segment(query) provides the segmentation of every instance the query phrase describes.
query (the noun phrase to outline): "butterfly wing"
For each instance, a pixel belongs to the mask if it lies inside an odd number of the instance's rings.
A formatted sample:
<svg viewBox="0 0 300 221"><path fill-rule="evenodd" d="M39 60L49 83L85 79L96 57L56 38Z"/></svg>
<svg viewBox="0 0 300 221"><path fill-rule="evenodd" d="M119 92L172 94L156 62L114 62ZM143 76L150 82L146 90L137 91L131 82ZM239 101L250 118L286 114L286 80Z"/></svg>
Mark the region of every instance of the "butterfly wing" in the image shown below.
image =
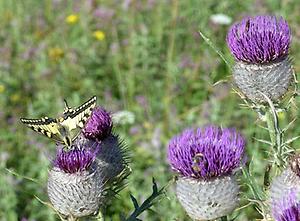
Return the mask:
<svg viewBox="0 0 300 221"><path fill-rule="evenodd" d="M83 128L84 126L91 114L93 109L96 105L96 96L94 96L77 108L76 109L68 108L65 110L63 120L60 124L68 128L69 132L70 131L77 128Z"/></svg>
<svg viewBox="0 0 300 221"><path fill-rule="evenodd" d="M43 117L45 118L37 119L32 119L20 118L21 122L33 130L48 137L49 138L53 139L57 142L61 143L63 142L60 136L59 127L58 122L57 124L57 119L47 118L49 117Z"/></svg>

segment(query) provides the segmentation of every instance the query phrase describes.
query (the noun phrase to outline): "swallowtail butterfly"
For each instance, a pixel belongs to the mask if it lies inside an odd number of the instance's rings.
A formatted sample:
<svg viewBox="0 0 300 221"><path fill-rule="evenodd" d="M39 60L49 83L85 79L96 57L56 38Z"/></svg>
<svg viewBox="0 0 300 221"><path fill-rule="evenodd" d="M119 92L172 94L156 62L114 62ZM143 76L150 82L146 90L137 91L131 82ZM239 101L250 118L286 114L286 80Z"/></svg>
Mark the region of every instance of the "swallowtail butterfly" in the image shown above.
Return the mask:
<svg viewBox="0 0 300 221"><path fill-rule="evenodd" d="M27 126L35 131L44 135L56 141L57 143L64 144L69 148L71 148L73 142L79 134L81 129L84 127L86 122L89 118L91 114L93 109L96 105L96 96L94 96L80 106L74 109L68 106L68 105L65 99L65 108L61 118L54 118L44 117L40 119L32 119L20 118L21 122Z"/></svg>

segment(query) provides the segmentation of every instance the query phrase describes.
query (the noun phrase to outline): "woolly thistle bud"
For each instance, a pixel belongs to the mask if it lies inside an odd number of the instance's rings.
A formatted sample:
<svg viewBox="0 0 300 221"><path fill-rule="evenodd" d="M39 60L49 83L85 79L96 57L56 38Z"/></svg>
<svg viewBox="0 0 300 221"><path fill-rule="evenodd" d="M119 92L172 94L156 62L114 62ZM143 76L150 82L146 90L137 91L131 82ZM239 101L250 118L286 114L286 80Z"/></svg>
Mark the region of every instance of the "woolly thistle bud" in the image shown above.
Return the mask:
<svg viewBox="0 0 300 221"><path fill-rule="evenodd" d="M111 117L109 113L104 109L100 107L95 107L90 117L83 130L83 132L84 136L89 139L94 139L101 140L105 138L111 134L112 129L113 125Z"/></svg>
<svg viewBox="0 0 300 221"><path fill-rule="evenodd" d="M252 101L256 103L265 103L266 99L263 94L264 94L273 101L279 101L287 92L289 87L293 82L293 69L290 61L288 57L288 52L290 43L291 35L287 22L282 18L277 18L274 16L258 16L254 17L249 17L244 19L239 23L234 24L229 31L227 37L227 43L233 55L237 61L233 68L233 75L236 85L243 93L247 97Z"/></svg>
<svg viewBox="0 0 300 221"><path fill-rule="evenodd" d="M299 221L300 219L300 203L298 198L297 200L297 192L300 192L295 189L291 189L282 198L277 200L273 200L271 203L271 209L272 215L275 221Z"/></svg>
<svg viewBox="0 0 300 221"><path fill-rule="evenodd" d="M86 216L97 213L97 212L104 197L104 180L93 163L97 153L87 149L79 149L77 147L67 152L60 148L54 161L54 167L50 170L48 180L48 195L51 202L55 209L61 214L68 217L72 217L76 218Z"/></svg>
<svg viewBox="0 0 300 221"><path fill-rule="evenodd" d="M176 183L176 191L179 201L191 218L197 220L212 220L226 215L233 211L238 204L238 200L239 188L234 176L234 172L240 167L241 161L244 157L245 141L243 137L233 129L223 129L213 126L208 126L203 129L199 128L195 130L191 129L187 129L181 134L171 139L169 143L168 152L168 158L172 169L181 174Z"/></svg>

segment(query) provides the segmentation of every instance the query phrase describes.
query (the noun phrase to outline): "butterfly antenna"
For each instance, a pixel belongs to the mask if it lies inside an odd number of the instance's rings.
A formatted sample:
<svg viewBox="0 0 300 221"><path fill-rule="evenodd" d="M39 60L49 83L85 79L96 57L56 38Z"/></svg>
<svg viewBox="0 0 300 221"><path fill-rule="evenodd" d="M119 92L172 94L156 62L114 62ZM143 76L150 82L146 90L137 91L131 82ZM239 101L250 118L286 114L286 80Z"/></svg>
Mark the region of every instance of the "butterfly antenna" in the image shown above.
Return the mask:
<svg viewBox="0 0 300 221"><path fill-rule="evenodd" d="M67 112L70 108L68 105L67 101L65 100L67 99L64 99L65 109L64 107L64 112Z"/></svg>

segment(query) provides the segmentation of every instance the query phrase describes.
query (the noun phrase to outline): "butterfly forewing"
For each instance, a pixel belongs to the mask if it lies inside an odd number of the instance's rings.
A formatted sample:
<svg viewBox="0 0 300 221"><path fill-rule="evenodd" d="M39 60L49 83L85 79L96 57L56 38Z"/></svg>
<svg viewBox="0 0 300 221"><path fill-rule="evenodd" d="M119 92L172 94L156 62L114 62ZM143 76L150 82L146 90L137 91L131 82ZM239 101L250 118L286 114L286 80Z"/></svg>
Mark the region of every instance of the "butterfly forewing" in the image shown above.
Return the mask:
<svg viewBox="0 0 300 221"><path fill-rule="evenodd" d="M30 119L22 118L20 119L22 123L23 123L33 130L37 132L47 136L47 137L55 139L56 136L59 132L56 119L49 118L45 117L47 118L37 119Z"/></svg>
<svg viewBox="0 0 300 221"><path fill-rule="evenodd" d="M96 97L94 96L86 102L79 107L74 110L72 109L69 110L64 113L64 120L60 123L63 125L67 127L68 127L69 130L72 130L79 127L79 128L83 128L86 122L90 116L94 107L96 106Z"/></svg>

